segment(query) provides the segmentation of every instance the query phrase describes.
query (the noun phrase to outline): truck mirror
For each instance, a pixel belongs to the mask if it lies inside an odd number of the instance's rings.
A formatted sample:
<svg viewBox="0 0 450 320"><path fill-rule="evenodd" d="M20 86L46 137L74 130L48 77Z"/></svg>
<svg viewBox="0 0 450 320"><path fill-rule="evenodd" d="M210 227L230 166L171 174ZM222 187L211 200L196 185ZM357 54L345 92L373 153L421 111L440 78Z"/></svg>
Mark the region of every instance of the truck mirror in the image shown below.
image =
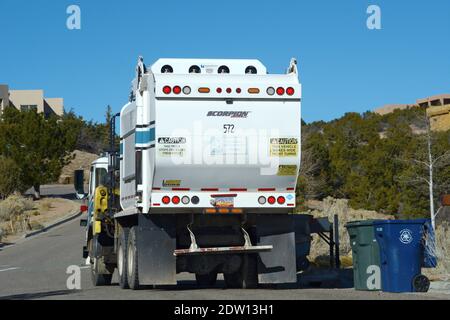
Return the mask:
<svg viewBox="0 0 450 320"><path fill-rule="evenodd" d="M75 170L74 173L74 187L78 198L84 198L86 195L84 191L84 170Z"/></svg>

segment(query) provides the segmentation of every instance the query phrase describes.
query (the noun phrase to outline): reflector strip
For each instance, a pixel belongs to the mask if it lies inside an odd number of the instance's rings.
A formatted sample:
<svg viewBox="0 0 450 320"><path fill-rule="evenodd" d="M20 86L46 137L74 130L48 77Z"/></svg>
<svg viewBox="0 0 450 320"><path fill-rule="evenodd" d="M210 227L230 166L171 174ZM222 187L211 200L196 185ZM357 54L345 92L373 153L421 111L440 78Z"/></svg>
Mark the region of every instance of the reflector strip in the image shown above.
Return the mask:
<svg viewBox="0 0 450 320"><path fill-rule="evenodd" d="M288 204L288 206L294 207L296 205L294 204Z"/></svg>
<svg viewBox="0 0 450 320"><path fill-rule="evenodd" d="M220 190L217 188L202 188L201 191L211 191L216 192Z"/></svg>
<svg viewBox="0 0 450 320"><path fill-rule="evenodd" d="M160 203L154 203L153 206L160 206Z"/></svg>
<svg viewBox="0 0 450 320"><path fill-rule="evenodd" d="M190 188L172 188L172 191L190 191Z"/></svg>
<svg viewBox="0 0 450 320"><path fill-rule="evenodd" d="M247 192L247 189L245 188L230 188L229 191L234 192Z"/></svg>
<svg viewBox="0 0 450 320"><path fill-rule="evenodd" d="M213 195L210 196L215 198L218 197L237 197L237 194L215 194Z"/></svg>
<svg viewBox="0 0 450 320"><path fill-rule="evenodd" d="M294 188L287 188L287 191L294 191L296 189Z"/></svg>
<svg viewBox="0 0 450 320"><path fill-rule="evenodd" d="M258 191L263 192L272 191L276 191L276 188L259 188Z"/></svg>

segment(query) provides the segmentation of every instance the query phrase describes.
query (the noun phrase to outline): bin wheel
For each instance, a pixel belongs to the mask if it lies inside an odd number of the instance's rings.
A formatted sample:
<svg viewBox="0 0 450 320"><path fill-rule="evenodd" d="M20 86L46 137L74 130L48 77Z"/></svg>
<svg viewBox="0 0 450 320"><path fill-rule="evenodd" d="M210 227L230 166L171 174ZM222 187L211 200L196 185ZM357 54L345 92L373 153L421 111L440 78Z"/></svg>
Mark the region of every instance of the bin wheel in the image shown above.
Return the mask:
<svg viewBox="0 0 450 320"><path fill-rule="evenodd" d="M413 288L415 292L428 292L428 291L430 287L430 283L429 279L425 276L421 274L417 275L416 275L413 280Z"/></svg>

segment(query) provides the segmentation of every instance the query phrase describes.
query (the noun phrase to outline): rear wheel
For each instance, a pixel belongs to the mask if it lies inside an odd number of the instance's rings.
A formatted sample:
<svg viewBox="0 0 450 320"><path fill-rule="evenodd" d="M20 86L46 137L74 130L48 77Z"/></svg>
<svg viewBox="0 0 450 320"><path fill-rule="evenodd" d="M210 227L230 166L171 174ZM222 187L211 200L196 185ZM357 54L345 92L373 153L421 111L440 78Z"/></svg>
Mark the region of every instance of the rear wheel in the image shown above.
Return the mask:
<svg viewBox="0 0 450 320"><path fill-rule="evenodd" d="M211 287L215 285L217 281L217 272L211 272L207 274L198 274L194 275L196 276L197 285L200 287Z"/></svg>
<svg viewBox="0 0 450 320"><path fill-rule="evenodd" d="M121 228L121 229L118 241L117 258L117 266L119 281L119 286L123 289L127 289L129 288L127 276L127 248L129 229L127 228Z"/></svg>
<svg viewBox="0 0 450 320"><path fill-rule="evenodd" d="M224 278L227 288L240 288L245 289L256 288L258 285L257 262L257 256L253 254L243 255L243 260L242 264L240 268L237 272L229 274L224 274Z"/></svg>
<svg viewBox="0 0 450 320"><path fill-rule="evenodd" d="M138 254L136 230L136 227L133 227L130 231L128 239L127 267L128 279L128 284L132 290L138 290L140 287L139 281L138 260Z"/></svg>

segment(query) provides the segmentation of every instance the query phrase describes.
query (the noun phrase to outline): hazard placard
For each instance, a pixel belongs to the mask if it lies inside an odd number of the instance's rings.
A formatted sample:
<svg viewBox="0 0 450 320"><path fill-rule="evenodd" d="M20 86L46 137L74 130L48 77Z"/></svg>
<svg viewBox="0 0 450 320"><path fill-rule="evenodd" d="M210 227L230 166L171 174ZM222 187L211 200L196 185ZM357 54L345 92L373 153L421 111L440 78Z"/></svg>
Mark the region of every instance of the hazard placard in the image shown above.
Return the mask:
<svg viewBox="0 0 450 320"><path fill-rule="evenodd" d="M299 152L298 139L296 138L274 138L270 139L270 156L273 157L297 157Z"/></svg>

